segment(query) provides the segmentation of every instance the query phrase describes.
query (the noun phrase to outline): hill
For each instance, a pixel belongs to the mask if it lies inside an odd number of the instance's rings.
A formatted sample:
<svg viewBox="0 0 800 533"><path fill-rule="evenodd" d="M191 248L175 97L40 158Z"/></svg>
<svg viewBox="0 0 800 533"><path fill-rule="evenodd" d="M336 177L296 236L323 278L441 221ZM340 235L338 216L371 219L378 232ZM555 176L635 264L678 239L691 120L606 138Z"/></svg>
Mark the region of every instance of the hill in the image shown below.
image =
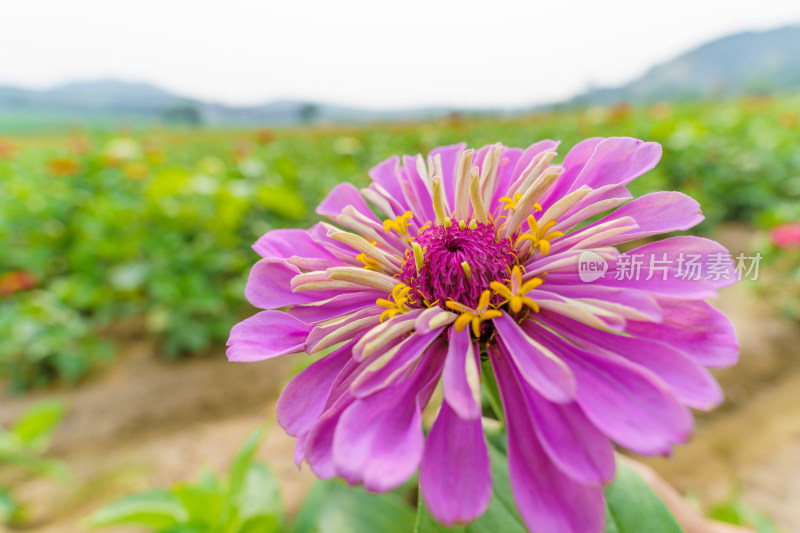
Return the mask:
<svg viewBox="0 0 800 533"><path fill-rule="evenodd" d="M656 65L639 78L620 87L591 90L572 99L569 103L590 104L608 104L620 101L640 102L694 98L712 96L733 96L745 93L757 94L787 92L800 90L800 24L761 32L747 32L728 36L701 46L662 64Z"/></svg>
<svg viewBox="0 0 800 533"><path fill-rule="evenodd" d="M374 110L290 100L273 101L262 105L237 107L185 97L149 84L108 79L70 83L42 91L0 86L0 129L16 129L23 127L116 123L134 124L160 122L177 124L252 125L276 125L318 121L341 122L418 119L440 116L458 110L441 107L422 108L397 111ZM800 24L767 31L736 34L708 43L652 68L639 78L619 87L590 90L559 105L585 105L608 104L620 101L645 102L723 96L793 92L800 90ZM491 112L486 110L471 113Z"/></svg>
<svg viewBox="0 0 800 533"><path fill-rule="evenodd" d="M84 122L99 123L120 120L130 123L164 122L190 124L220 124L233 125L288 124L322 120L336 122L357 122L422 118L446 114L449 110L442 108L425 108L396 111L370 110L342 106L287 100L269 102L262 105L237 107L194 99L175 94L150 84L107 79L71 83L41 91L10 87L0 87L0 124L71 124Z"/></svg>

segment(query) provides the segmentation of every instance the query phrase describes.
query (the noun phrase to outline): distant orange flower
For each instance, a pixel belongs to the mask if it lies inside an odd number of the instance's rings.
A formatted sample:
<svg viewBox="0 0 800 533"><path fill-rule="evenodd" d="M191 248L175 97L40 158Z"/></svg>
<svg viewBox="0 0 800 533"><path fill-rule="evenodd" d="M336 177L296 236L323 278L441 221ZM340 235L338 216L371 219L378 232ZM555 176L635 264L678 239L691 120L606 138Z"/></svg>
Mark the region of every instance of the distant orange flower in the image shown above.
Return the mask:
<svg viewBox="0 0 800 533"><path fill-rule="evenodd" d="M103 154L100 159L102 165L106 167L117 168L122 164L122 160L107 154Z"/></svg>
<svg viewBox="0 0 800 533"><path fill-rule="evenodd" d="M16 145L12 141L8 139L0 138L0 158L10 158L16 153L17 149Z"/></svg>
<svg viewBox="0 0 800 533"><path fill-rule="evenodd" d="M661 102L656 104L655 104L649 109L651 117L656 120L664 120L670 118L672 112L672 108L670 104L666 102Z"/></svg>
<svg viewBox="0 0 800 533"><path fill-rule="evenodd" d="M256 132L256 136L257 142L261 145L266 145L272 142L276 139L276 135L274 131L268 128L262 128Z"/></svg>
<svg viewBox="0 0 800 533"><path fill-rule="evenodd" d="M800 114L793 112L789 111L785 111L780 113L778 118L780 126L784 128L793 130L796 129L800 126Z"/></svg>
<svg viewBox="0 0 800 533"><path fill-rule="evenodd" d="M69 149L73 154L82 155L89 153L92 148L92 141L84 134L80 133L72 134L67 141Z"/></svg>
<svg viewBox="0 0 800 533"><path fill-rule="evenodd" d="M151 139L146 139L143 143L143 151L148 162L154 165L158 165L164 162L165 156L165 151L162 145L157 140Z"/></svg>
<svg viewBox="0 0 800 533"><path fill-rule="evenodd" d="M143 162L129 162L123 166L123 171L129 179L138 180L146 178L149 174L149 168L147 164Z"/></svg>
<svg viewBox="0 0 800 533"><path fill-rule="evenodd" d="M21 291L29 290L35 287L37 282L32 273L22 270L18 270L16 271L11 271L0 275L0 297L5 297Z"/></svg>
<svg viewBox="0 0 800 533"><path fill-rule="evenodd" d="M235 146L231 152L231 159L236 162L240 162L249 156L252 151L252 148L250 144L245 142L240 142Z"/></svg>
<svg viewBox="0 0 800 533"><path fill-rule="evenodd" d="M741 102L742 106L752 111L759 111L764 109L773 102L773 97L766 95L753 95L742 100Z"/></svg>
<svg viewBox="0 0 800 533"><path fill-rule="evenodd" d="M630 117L632 113L632 107L630 103L626 101L619 101L610 106L609 110L611 119L616 122L622 121Z"/></svg>
<svg viewBox="0 0 800 533"><path fill-rule="evenodd" d="M463 128L466 124L466 120L463 114L458 112L451 112L443 117L445 123L450 127L454 128L459 129Z"/></svg>
<svg viewBox="0 0 800 533"><path fill-rule="evenodd" d="M48 173L54 176L73 176L79 174L82 170L82 165L75 159L67 157L57 157L48 161L47 166Z"/></svg>

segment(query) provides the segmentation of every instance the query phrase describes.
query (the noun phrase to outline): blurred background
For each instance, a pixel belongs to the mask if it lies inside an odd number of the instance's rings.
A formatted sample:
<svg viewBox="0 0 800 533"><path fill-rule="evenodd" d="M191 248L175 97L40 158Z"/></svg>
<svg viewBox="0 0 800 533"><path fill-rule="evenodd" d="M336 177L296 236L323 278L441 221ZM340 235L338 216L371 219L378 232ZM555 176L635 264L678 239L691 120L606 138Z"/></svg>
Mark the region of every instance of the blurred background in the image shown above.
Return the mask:
<svg viewBox="0 0 800 533"><path fill-rule="evenodd" d="M735 254L762 255L758 277L728 289L713 303L733 318L742 348L740 365L716 373L726 392L727 402L713 413L699 414L697 435L670 458L648 461L707 514L767 531L800 531L800 222L800 3L766 0L745 9L720 1L532 3L405 2L396 6L364 2L301 3L77 0L70 2L33 0L4 3L0 34L0 388L0 527L40 532L75 532L124 521L124 509L104 507L123 496L149 490L136 512L179 520L174 501L232 498L238 471L256 480L264 461L289 516L299 509L313 481L306 467L299 473L292 460L293 442L274 423L274 404L281 387L309 361L302 355L251 365L227 364L223 346L231 326L252 312L242 293L255 254L249 246L269 229L311 225L316 204L340 180L366 186L368 169L390 155L424 153L436 146L464 141L475 147L496 142L523 147L543 138L562 139L562 153L583 137L625 135L662 143L665 152L658 168L633 183L635 195L659 189L680 190L700 200L706 219L695 231L721 241ZM259 423L267 429L238 455L236 451ZM190 492L173 488L200 479ZM262 524L251 531L278 531Z"/></svg>

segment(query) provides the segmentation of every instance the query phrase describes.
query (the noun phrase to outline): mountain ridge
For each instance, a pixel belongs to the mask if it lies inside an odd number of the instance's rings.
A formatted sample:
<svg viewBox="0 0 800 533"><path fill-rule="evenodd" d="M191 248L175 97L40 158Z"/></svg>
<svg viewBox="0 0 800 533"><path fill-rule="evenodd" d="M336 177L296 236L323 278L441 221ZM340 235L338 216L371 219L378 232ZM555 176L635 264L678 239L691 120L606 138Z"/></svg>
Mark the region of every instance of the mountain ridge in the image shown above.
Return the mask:
<svg viewBox="0 0 800 533"><path fill-rule="evenodd" d="M570 99L567 103L584 105L609 104L620 101L641 102L715 96L734 96L746 93L769 93L800 90L800 24L794 24L770 30L740 32L708 42L683 53L670 60L653 66L641 76L623 85L590 90Z"/></svg>
<svg viewBox="0 0 800 533"><path fill-rule="evenodd" d="M477 114L496 112L521 112L557 106L606 105L621 101L637 103L718 96L730 97L746 93L776 93L800 90L800 23L769 30L737 33L706 43L650 68L645 74L623 85L589 90L561 103L513 109L462 110L443 106L436 106L399 110L373 110L349 106L283 99L247 106L233 106L180 95L147 82L122 80L110 78L74 81L43 90L34 90L11 86L0 86L0 122L7 116L21 121L36 120L74 123L123 118L127 121L237 125L277 125L316 121L353 122L431 118L454 112Z"/></svg>

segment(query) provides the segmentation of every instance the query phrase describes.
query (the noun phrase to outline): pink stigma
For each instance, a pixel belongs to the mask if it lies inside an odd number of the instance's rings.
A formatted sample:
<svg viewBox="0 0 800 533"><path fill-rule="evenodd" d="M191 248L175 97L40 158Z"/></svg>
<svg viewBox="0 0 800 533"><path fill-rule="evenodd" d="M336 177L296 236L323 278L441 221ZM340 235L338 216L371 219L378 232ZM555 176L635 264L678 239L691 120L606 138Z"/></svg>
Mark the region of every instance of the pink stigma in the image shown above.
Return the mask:
<svg viewBox="0 0 800 533"><path fill-rule="evenodd" d="M475 229L461 228L454 224L447 228L437 225L426 229L419 233L415 240L424 249L424 262L418 274L413 257L406 261L402 268L400 280L412 288L411 294L421 294L432 304L435 300L437 305L444 308L449 299L470 307L477 306L482 292L490 288L490 283L508 278L511 267L517 262L510 239L498 240L495 227L490 224L478 224ZM469 265L469 278L462 265L463 261Z"/></svg>

